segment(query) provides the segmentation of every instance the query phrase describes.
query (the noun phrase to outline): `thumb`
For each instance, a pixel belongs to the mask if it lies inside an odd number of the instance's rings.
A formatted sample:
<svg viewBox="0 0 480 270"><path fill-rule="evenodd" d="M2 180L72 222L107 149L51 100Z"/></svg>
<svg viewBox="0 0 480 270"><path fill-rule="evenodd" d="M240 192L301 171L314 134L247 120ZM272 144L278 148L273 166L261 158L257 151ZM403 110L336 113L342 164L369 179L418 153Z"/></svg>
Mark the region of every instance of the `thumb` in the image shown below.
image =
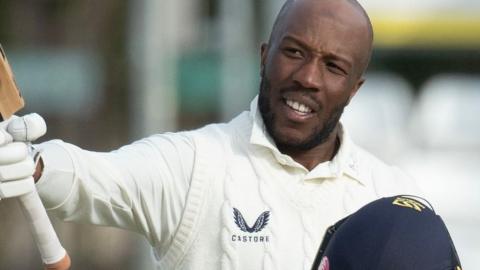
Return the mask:
<svg viewBox="0 0 480 270"><path fill-rule="evenodd" d="M0 146L6 145L7 144L13 141L13 139L11 135L7 132L7 128L10 122L15 119L19 117L15 115L12 115L11 117L5 120L0 122Z"/></svg>
<svg viewBox="0 0 480 270"><path fill-rule="evenodd" d="M5 130L2 128L0 128L0 146L6 145L7 144L13 141L13 139L11 135Z"/></svg>
<svg viewBox="0 0 480 270"><path fill-rule="evenodd" d="M45 134L47 129L46 124L43 118L39 114L35 113L31 113L24 116L13 119L10 121L7 127L7 132L12 136L14 141L31 142L39 138Z"/></svg>

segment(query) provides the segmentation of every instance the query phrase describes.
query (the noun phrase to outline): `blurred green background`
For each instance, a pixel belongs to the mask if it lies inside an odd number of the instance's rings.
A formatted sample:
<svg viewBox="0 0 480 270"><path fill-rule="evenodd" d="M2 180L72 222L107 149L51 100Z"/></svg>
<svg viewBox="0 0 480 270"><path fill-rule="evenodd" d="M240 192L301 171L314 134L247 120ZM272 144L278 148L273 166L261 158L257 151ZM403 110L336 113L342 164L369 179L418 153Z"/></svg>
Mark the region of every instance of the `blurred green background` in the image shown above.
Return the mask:
<svg viewBox="0 0 480 270"><path fill-rule="evenodd" d="M122 1L0 0L0 42L5 50L27 104L21 113L38 112L46 119L49 131L43 140L59 138L91 150L108 151L152 133L196 128L207 123L227 120L248 107L250 101L258 92L260 44L267 39L273 20L283 1L277 0L152 0ZM352 108L348 115L367 115L364 119L344 120L347 126L352 125L352 136L376 154L391 162L399 165L421 180L421 185L449 226L466 270L479 268L473 254L479 254L480 202L475 193L480 191L478 179L474 179L475 168L480 164L480 138L465 142L459 132L475 139L480 125L475 109L457 119L449 117L463 108L480 106L478 77L480 73L480 1L470 0L394 0L390 1L360 0L371 16L375 31L375 49L368 75L373 83L365 86L365 99L373 100L372 107L386 106L381 113L370 114L369 108ZM114 229L55 222L56 229L73 260L74 269L151 269L149 262L150 252L145 241L139 236ZM40 260L25 224L13 201L0 201L0 269L39 269ZM475 89L465 92L466 99L458 109L439 120L440 111L447 113L453 99L451 94L430 107L425 104L436 85L444 86L456 81L446 91L457 96L464 92L454 92L459 88ZM438 134L447 134L453 127L446 119L454 123L462 122L451 136L432 146L429 142ZM399 124L389 118L397 106L401 112ZM397 87L384 103L379 104L381 95ZM437 121L448 131L427 127ZM386 121L386 126L371 126L382 121ZM470 160L466 168L464 160Z"/></svg>

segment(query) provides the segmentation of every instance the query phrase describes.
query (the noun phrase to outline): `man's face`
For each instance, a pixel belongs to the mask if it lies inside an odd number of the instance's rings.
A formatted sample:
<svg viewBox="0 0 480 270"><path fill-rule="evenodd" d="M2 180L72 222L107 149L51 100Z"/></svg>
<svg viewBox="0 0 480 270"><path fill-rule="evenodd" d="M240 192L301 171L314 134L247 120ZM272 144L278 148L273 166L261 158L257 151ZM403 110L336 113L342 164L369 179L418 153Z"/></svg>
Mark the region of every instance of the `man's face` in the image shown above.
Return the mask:
<svg viewBox="0 0 480 270"><path fill-rule="evenodd" d="M304 151L312 148L324 142L335 128L344 108L362 84L363 61L369 52L369 44L365 19L347 1L325 0L323 1L298 1L294 3L272 36L270 44L262 46L262 78L259 99L259 107L267 130L279 148L285 148Z"/></svg>

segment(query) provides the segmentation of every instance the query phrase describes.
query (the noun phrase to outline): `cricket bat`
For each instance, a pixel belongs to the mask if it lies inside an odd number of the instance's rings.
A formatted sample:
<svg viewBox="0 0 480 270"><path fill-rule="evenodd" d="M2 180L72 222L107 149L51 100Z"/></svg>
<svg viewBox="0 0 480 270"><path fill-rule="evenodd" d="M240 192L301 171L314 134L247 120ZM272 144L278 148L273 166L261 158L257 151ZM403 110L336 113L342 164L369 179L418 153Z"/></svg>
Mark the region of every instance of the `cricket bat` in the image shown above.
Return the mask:
<svg viewBox="0 0 480 270"><path fill-rule="evenodd" d="M29 224L31 231L41 255L45 270L66 270L70 268L70 259L67 253L61 244L51 223L44 207L36 190L31 192L18 198L23 212ZM24 101L15 82L13 74L2 47L0 46L0 111L1 121L8 119L17 111L24 107Z"/></svg>

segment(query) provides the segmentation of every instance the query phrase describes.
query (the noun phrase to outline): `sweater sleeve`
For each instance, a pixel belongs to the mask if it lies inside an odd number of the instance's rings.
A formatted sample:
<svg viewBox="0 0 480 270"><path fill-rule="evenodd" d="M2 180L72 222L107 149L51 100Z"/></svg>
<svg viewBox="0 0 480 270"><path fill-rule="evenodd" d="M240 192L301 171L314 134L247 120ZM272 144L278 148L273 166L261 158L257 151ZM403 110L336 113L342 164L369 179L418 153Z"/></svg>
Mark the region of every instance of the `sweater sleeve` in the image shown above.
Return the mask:
<svg viewBox="0 0 480 270"><path fill-rule="evenodd" d="M37 145L44 162L44 170L42 176L37 183L37 189L48 211L61 220L117 227L134 231L145 235L153 246L168 246L181 219L190 183L194 157L194 147L189 137L181 133L172 133L152 136L108 153L87 151L73 145L57 140L51 141Z"/></svg>

